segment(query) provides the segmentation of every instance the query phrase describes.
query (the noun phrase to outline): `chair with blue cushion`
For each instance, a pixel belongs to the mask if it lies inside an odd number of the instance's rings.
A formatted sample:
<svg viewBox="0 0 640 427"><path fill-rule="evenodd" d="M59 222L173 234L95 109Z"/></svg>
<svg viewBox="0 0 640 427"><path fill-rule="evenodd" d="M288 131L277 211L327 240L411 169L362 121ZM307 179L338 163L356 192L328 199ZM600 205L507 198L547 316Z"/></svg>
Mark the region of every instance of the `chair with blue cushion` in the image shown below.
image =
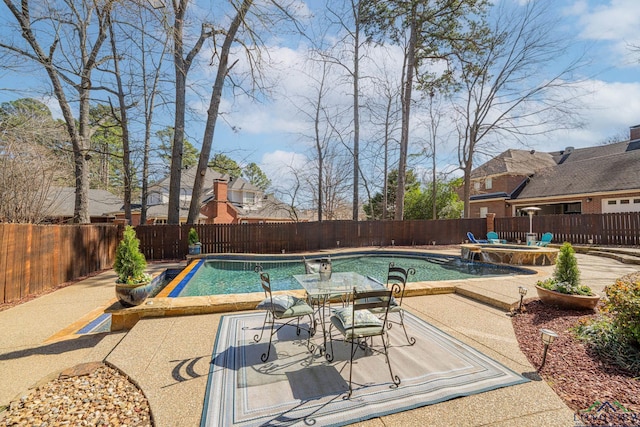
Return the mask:
<svg viewBox="0 0 640 427"><path fill-rule="evenodd" d="M401 382L399 377L393 373L389 357L389 343L387 329L387 318L393 293L399 293L399 286L394 284L393 289L386 289L368 290L360 292L354 287L351 300L353 303L349 306L334 310L334 314L330 318L329 336L331 340L330 349L325 356L329 362L333 361L334 351L332 332L334 328L341 334L345 343L350 343L351 349L349 363L349 389L346 399L350 398L353 390L352 377L353 360L358 349L384 354L391 378L393 383L392 387L397 387ZM373 346L373 338L378 336L382 339L382 348ZM378 316L370 311L382 309L382 315Z"/></svg>
<svg viewBox="0 0 640 427"><path fill-rule="evenodd" d="M549 232L545 232L541 237L540 242L539 240L536 244L537 246L546 247L551 241L553 237L553 234Z"/></svg>
<svg viewBox="0 0 640 427"><path fill-rule="evenodd" d="M409 336L404 323L404 311L402 304L405 292L406 286L409 276L415 275L416 271L413 267L406 269L395 265L395 263L391 262L388 269L387 282L386 287L391 290L396 284L399 293L394 295L390 302L389 313L398 313L398 320L395 320L391 315L388 320L388 329L391 329L393 324L396 324L402 327L406 338L409 345L413 345L417 342L415 338ZM383 311L382 309L372 309L371 311L375 313L379 313ZM379 283L376 279L369 278Z"/></svg>
<svg viewBox="0 0 640 427"><path fill-rule="evenodd" d="M474 237L473 233L469 232L467 232L467 237L470 243L488 243L488 241L487 240L477 239Z"/></svg>
<svg viewBox="0 0 640 427"><path fill-rule="evenodd" d="M500 239L498 233L495 232L495 231L491 231L487 233L487 240L491 243L499 243L506 244L508 240Z"/></svg>
<svg viewBox="0 0 640 427"><path fill-rule="evenodd" d="M261 341L265 330L268 324L270 331L269 340L269 344L266 352L261 355L261 359L264 363L268 360L270 353L273 336L283 327L288 325L295 326L292 324L295 320L296 334L300 336L301 330L308 331L308 336L306 346L309 351L313 353L314 347L310 340L314 332L313 308L302 299L289 295L273 295L272 293L269 274L257 267L256 270L260 276L261 284L265 294L265 298L260 302L256 308L266 311L263 326L259 335L257 333L254 337L255 342ZM300 325L300 319L309 317L308 327L305 328Z"/></svg>

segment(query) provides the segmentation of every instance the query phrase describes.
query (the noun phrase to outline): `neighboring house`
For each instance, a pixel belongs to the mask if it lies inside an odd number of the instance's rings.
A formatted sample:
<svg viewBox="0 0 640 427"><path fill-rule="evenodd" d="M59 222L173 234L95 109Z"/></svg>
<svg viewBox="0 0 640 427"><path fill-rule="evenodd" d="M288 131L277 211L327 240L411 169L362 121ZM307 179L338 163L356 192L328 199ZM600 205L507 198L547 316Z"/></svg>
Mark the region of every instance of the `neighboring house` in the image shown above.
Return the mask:
<svg viewBox="0 0 640 427"><path fill-rule="evenodd" d="M471 217L484 217L489 213L494 213L499 217L524 215L522 207L535 206L541 208L538 214L566 214L628 212L640 212L640 125L630 128L630 141L577 149L570 147L558 152L545 153L532 150L508 150L477 168L471 173L471 190L470 205Z"/></svg>
<svg viewBox="0 0 640 427"><path fill-rule="evenodd" d="M48 190L46 201L47 206L45 210L47 219L44 221L51 223L63 223L72 222L74 213L75 203L75 188L71 187L54 187ZM88 197L88 209L91 223L97 223L114 222L116 218L115 212L122 210L122 199L105 190L95 189L90 189Z"/></svg>
<svg viewBox="0 0 640 427"><path fill-rule="evenodd" d="M199 223L214 224L276 223L285 222L291 222L295 220L290 208L270 195L266 195L258 188L242 178L234 178L222 174L208 167L204 178L205 186L201 200ZM170 178L168 176L162 180L149 187L147 222L158 224L166 223L168 208ZM192 186L195 178L196 166L183 169L181 179L180 204L180 223L186 222L192 194ZM132 214L132 225L138 225L140 212L137 208Z"/></svg>

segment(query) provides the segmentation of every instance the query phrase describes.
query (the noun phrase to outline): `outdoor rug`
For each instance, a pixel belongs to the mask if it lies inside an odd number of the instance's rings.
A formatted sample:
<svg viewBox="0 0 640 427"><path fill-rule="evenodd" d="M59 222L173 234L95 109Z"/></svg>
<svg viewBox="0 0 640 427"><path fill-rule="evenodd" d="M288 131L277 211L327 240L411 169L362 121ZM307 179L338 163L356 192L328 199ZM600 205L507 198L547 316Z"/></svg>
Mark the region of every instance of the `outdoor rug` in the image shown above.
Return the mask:
<svg viewBox="0 0 640 427"><path fill-rule="evenodd" d="M269 359L265 364L259 358L268 348L268 329L259 344L252 338L261 331L264 313L228 315L222 317L216 339L205 397L201 426L339 426L432 404L455 398L522 383L528 380L488 357L424 321L407 312L404 319L407 329L418 341L413 347L407 344L402 329L395 325L389 332L392 347L389 351L392 368L401 381L400 387L394 388L384 357L371 351L358 350L353 367L353 394L349 400L344 399L348 390L350 346L338 340L334 341L335 360L329 364L317 349L312 355L306 348L306 332L296 335L295 326L285 326L275 336ZM311 340L319 345L322 341L322 334L320 330ZM375 337L374 345L380 344L380 337Z"/></svg>

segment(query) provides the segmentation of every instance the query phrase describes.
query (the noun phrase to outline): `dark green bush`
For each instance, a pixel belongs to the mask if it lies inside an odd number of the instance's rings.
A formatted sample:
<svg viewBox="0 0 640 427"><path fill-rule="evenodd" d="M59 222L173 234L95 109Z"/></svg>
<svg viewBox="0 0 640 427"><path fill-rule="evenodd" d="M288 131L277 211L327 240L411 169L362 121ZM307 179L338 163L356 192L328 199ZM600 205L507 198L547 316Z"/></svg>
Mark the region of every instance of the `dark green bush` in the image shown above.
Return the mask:
<svg viewBox="0 0 640 427"><path fill-rule="evenodd" d="M139 241L136 236L134 228L130 226L126 226L124 231L123 238L119 243L116 252L114 265L114 269L118 275L117 283L136 284L149 282L150 276L144 273L147 265L144 255L139 251Z"/></svg>
<svg viewBox="0 0 640 427"><path fill-rule="evenodd" d="M554 273L554 277L558 283L566 283L569 287L574 288L580 286L580 272L578 268L575 252L571 244L565 241L560 249L560 252L558 256Z"/></svg>
<svg viewBox="0 0 640 427"><path fill-rule="evenodd" d="M199 236L195 228L190 228L189 232L188 233L188 244L190 245L194 245L198 243L199 243Z"/></svg>

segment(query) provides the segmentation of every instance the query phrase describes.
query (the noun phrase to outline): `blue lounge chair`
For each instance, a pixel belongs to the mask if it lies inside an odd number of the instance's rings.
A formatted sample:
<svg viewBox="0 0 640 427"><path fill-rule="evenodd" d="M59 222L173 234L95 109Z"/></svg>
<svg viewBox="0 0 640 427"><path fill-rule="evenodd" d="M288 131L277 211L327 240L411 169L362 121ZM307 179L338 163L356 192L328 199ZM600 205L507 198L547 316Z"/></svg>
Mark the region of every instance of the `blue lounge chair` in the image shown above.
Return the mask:
<svg viewBox="0 0 640 427"><path fill-rule="evenodd" d="M545 247L550 243L553 237L553 234L549 232L547 232L543 234L540 241L538 241L536 245L538 246Z"/></svg>
<svg viewBox="0 0 640 427"><path fill-rule="evenodd" d="M477 239L474 236L471 232L467 232L467 235L469 242L474 243L488 243L488 241L487 240Z"/></svg>
<svg viewBox="0 0 640 427"><path fill-rule="evenodd" d="M495 231L491 231L487 233L487 238L490 243L499 243L506 244L508 240L500 239L498 233L494 232Z"/></svg>

